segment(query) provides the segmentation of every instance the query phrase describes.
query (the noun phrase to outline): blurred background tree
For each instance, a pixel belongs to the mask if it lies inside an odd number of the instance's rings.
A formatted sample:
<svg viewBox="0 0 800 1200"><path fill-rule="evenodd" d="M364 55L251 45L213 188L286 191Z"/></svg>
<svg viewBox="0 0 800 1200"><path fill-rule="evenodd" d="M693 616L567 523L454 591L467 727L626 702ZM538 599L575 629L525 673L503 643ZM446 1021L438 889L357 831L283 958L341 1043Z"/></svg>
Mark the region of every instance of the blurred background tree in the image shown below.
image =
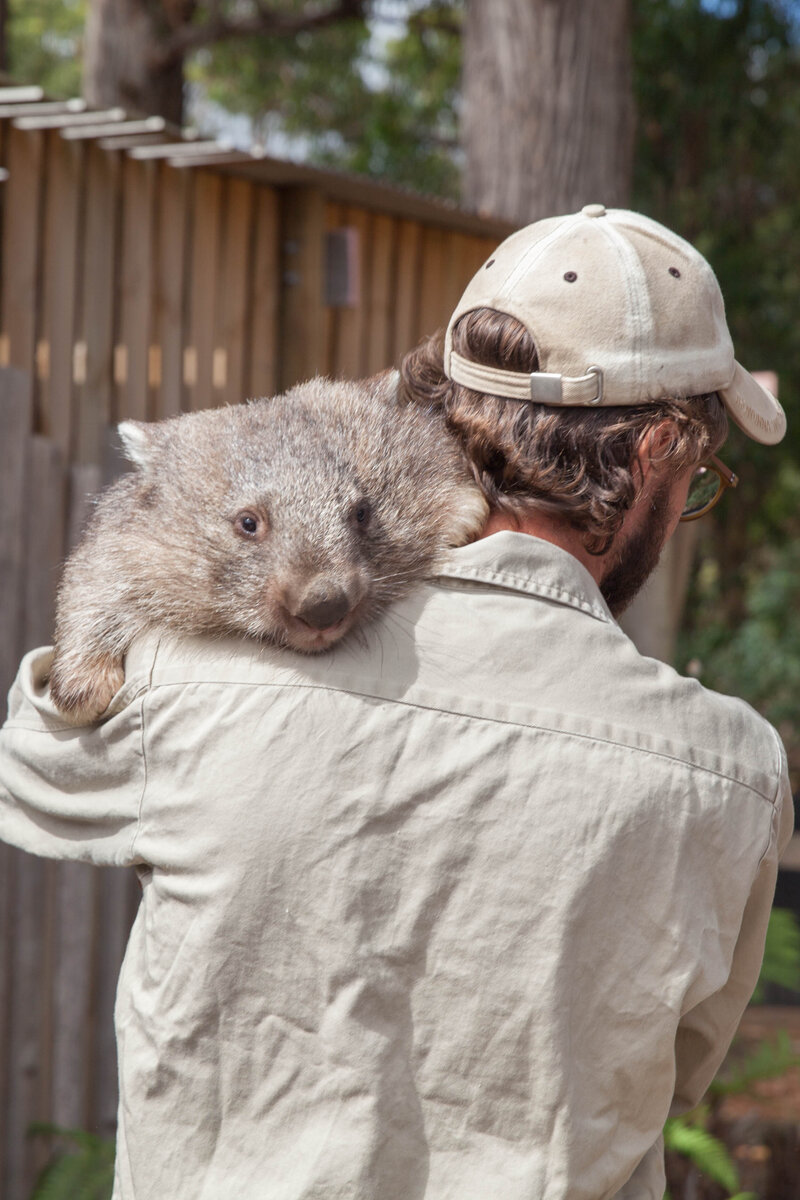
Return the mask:
<svg viewBox="0 0 800 1200"><path fill-rule="evenodd" d="M354 171L456 200L464 194L472 206L522 221L571 207L569 196L630 204L685 234L709 258L721 282L738 357L749 367L776 370L790 432L779 448L759 448L733 432L725 452L742 483L699 528L700 546L676 657L707 684L744 695L781 726L795 770L800 769L799 635L793 616L800 606L800 321L800 16L794 0L646 0L552 4L536 0L165 0L1 0L7 5L6 52L10 74L58 94L75 93L83 55L85 95L98 104L117 103L215 124L245 142L254 137L275 153ZM116 61L116 92L100 88ZM535 122L549 103L548 137ZM588 83L583 89L563 85L579 77ZM523 129L520 105L534 115ZM631 173L629 132L635 124ZM591 175L589 156L601 166Z"/></svg>

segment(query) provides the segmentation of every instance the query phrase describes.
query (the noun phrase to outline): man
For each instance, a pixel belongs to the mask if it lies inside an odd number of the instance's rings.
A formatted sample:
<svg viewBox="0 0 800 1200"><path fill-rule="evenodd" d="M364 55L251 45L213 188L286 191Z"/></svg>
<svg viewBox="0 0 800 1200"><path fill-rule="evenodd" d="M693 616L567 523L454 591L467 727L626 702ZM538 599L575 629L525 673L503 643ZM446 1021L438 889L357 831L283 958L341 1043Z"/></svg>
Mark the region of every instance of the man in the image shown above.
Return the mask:
<svg viewBox="0 0 800 1200"><path fill-rule="evenodd" d="M593 205L575 215L539 223L511 236L474 278L452 318L442 354L429 342L403 364L408 402L443 405L493 510L483 539L453 553L445 569L356 642L314 660L246 644L144 638L128 656L125 685L98 728L65 731L46 693L47 651L28 655L19 674L0 748L0 836L37 853L138 866L145 894L122 971L117 1008L121 1093L116 1192L118 1200L345 1200L661 1200L665 1184L660 1130L671 1108L696 1104L721 1062L758 974L778 859L792 826L785 757L776 733L750 709L639 655L613 619L644 579L680 518L704 511L731 475L711 457L725 436L726 413L759 441L777 442L785 429L779 404L735 363L717 283L704 260L684 242L646 218Z"/></svg>

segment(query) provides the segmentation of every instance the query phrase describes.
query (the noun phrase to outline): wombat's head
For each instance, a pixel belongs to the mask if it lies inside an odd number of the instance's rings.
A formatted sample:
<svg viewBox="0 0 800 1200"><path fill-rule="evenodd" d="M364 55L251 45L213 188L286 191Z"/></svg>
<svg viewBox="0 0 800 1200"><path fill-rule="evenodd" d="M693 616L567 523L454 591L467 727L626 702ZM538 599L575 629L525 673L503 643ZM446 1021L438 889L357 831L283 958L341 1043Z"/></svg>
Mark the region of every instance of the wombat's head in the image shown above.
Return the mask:
<svg viewBox="0 0 800 1200"><path fill-rule="evenodd" d="M150 425L126 421L119 429L127 454L139 469L136 491L140 525L132 535L160 578L153 592L151 617L192 632L231 631L277 641L307 653L323 650L401 594L431 570L440 551L476 537L486 519L486 506L438 415L397 402L395 374L388 374L357 383L336 383L318 378L274 399L192 414Z"/></svg>

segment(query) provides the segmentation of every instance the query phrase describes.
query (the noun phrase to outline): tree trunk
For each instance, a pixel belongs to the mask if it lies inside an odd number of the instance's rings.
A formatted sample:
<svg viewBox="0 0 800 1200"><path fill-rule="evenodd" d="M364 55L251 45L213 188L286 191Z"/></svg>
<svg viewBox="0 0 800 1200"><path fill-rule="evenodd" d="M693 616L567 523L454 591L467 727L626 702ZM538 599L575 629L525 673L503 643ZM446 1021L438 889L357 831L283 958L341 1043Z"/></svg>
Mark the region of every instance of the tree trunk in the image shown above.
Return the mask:
<svg viewBox="0 0 800 1200"><path fill-rule="evenodd" d="M576 211L588 203L601 203L609 207L629 206L633 149L633 111L629 0L468 0L465 30L462 139L465 152L465 202L470 208L523 225L547 216ZM675 639L686 594L696 533L688 526L665 548L661 563L624 618L624 627L642 652L669 661L674 653Z"/></svg>
<svg viewBox="0 0 800 1200"><path fill-rule="evenodd" d="M101 108L121 106L133 114L160 115L177 125L183 124L183 59L179 56L171 57L165 66L160 50L176 19L189 19L194 8L193 0L179 4L156 4L149 0L90 0L85 37L83 92L88 104Z"/></svg>
<svg viewBox="0 0 800 1200"><path fill-rule="evenodd" d="M472 209L523 224L548 216L577 210L588 203L627 207L631 182L633 115L629 0L468 0L465 31L462 139L466 155L465 202Z"/></svg>

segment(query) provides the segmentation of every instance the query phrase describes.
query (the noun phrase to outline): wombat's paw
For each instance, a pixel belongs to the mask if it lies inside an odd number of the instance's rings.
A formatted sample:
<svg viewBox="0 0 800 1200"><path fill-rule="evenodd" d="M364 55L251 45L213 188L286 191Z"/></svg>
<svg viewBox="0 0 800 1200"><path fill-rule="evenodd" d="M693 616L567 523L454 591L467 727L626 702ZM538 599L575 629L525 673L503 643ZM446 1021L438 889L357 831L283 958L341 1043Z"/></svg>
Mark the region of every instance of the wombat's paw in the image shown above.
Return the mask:
<svg viewBox="0 0 800 1200"><path fill-rule="evenodd" d="M56 657L51 671L49 683L51 697L55 705L72 724L81 725L96 722L124 682L124 672L121 660L108 656L97 659L81 661L80 665L61 661Z"/></svg>

